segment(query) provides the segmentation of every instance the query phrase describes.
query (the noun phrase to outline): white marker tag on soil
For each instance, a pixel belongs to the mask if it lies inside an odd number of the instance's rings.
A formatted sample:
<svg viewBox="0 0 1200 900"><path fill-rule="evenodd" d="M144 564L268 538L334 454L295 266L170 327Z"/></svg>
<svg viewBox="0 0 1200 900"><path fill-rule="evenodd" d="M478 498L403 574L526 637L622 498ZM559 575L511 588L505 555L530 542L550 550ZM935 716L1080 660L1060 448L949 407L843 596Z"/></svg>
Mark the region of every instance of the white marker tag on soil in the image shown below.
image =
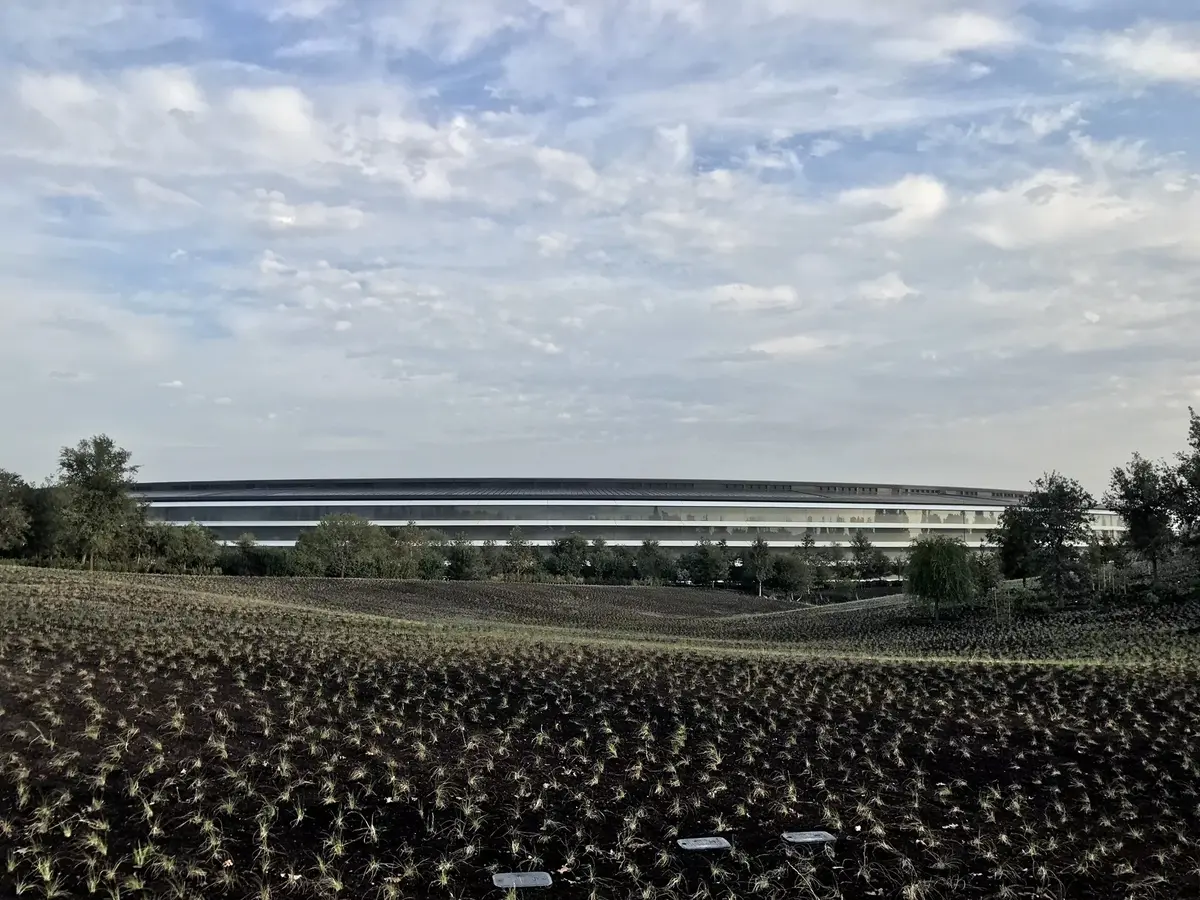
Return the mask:
<svg viewBox="0 0 1200 900"><path fill-rule="evenodd" d="M730 849L730 844L726 838L713 836L715 837L704 837L679 839L677 842L682 849L689 850L705 850L726 849Z"/></svg>
<svg viewBox="0 0 1200 900"><path fill-rule="evenodd" d="M528 873L498 873L493 875L493 883L495 887L507 889L513 888L548 887L552 884L551 874L544 872L530 872Z"/></svg>
<svg viewBox="0 0 1200 900"><path fill-rule="evenodd" d="M797 844L817 844L830 843L836 840L832 834L824 831L807 831L805 832L786 832L782 835L784 840L790 843Z"/></svg>

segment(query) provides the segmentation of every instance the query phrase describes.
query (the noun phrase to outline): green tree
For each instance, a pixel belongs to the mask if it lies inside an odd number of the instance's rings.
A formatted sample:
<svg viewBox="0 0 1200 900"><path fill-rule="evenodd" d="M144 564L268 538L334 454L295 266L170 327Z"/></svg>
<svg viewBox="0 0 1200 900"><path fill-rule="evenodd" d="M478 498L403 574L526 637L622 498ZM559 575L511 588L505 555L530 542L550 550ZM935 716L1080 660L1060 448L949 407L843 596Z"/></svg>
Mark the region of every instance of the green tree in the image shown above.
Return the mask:
<svg viewBox="0 0 1200 900"><path fill-rule="evenodd" d="M427 551L427 536L423 530L411 521L401 528L390 529L388 533L392 543L390 571L392 577L403 579L414 579L420 577L421 561Z"/></svg>
<svg viewBox="0 0 1200 900"><path fill-rule="evenodd" d="M315 528L302 532L296 544L295 552L297 569L307 574L338 578L378 576L392 554L392 544L386 532L363 518L352 514L335 514L323 518Z"/></svg>
<svg viewBox="0 0 1200 900"><path fill-rule="evenodd" d="M102 434L81 441L74 447L62 447L59 461L59 479L65 493L64 518L75 540L83 562L93 569L97 555L106 553L120 541L124 532L140 525L141 509L129 494L136 484L137 466L131 465L131 452L117 446L109 436Z"/></svg>
<svg viewBox="0 0 1200 900"><path fill-rule="evenodd" d="M639 576L636 553L632 548L621 545L607 547L607 558L604 563L606 570L605 579L611 583L620 584L629 584L635 581Z"/></svg>
<svg viewBox="0 0 1200 900"><path fill-rule="evenodd" d="M907 578L907 591L924 607L931 612L935 622L939 619L942 611L952 606L970 604L975 594L975 581L968 547L960 540L940 536L926 537L915 540L910 551Z"/></svg>
<svg viewBox="0 0 1200 900"><path fill-rule="evenodd" d="M450 542L445 534L437 530L425 530L422 536L423 540L421 553L418 558L418 577L424 580L443 580L448 577Z"/></svg>
<svg viewBox="0 0 1200 900"><path fill-rule="evenodd" d="M642 580L654 582L666 581L674 576L674 564L668 553L661 547L657 541L645 540L638 549L636 556L636 563L638 575Z"/></svg>
<svg viewBox="0 0 1200 900"><path fill-rule="evenodd" d="M881 579L888 575L891 569L891 563L885 552L878 548L874 548L869 555L866 564L865 573L864 577L870 579Z"/></svg>
<svg viewBox="0 0 1200 900"><path fill-rule="evenodd" d="M864 529L856 529L849 545L853 569L855 577L861 580L866 580L869 575L874 547Z"/></svg>
<svg viewBox="0 0 1200 900"><path fill-rule="evenodd" d="M257 540L253 533L247 532L239 536L235 543L235 547L245 560L248 566L258 546Z"/></svg>
<svg viewBox="0 0 1200 900"><path fill-rule="evenodd" d="M587 539L582 534L574 533L568 536L555 540L550 549L548 567L551 574L564 578L583 578L585 567L589 559L589 547Z"/></svg>
<svg viewBox="0 0 1200 900"><path fill-rule="evenodd" d="M24 502L30 488L23 480L13 473L0 469L0 554L13 552L23 549L26 543L31 526L31 518Z"/></svg>
<svg viewBox="0 0 1200 900"><path fill-rule="evenodd" d="M603 538L594 538L589 546L586 563L586 574L598 581L605 583L611 582L614 578L615 570L615 560L612 549Z"/></svg>
<svg viewBox="0 0 1200 900"><path fill-rule="evenodd" d="M1193 551L1200 550L1200 419L1195 410L1189 407L1188 450L1177 454L1175 465L1169 469L1170 504L1184 546Z"/></svg>
<svg viewBox="0 0 1200 900"><path fill-rule="evenodd" d="M763 585L771 575L772 569L772 557L769 544L759 535L746 551L743 557L745 577L755 583L757 587L757 594L760 598L763 593Z"/></svg>
<svg viewBox="0 0 1200 900"><path fill-rule="evenodd" d="M486 539L480 549L486 578L499 578L505 575L505 553L494 539Z"/></svg>
<svg viewBox="0 0 1200 900"><path fill-rule="evenodd" d="M535 573L538 566L538 560L535 550L524 537L520 527L514 527L509 534L504 554L504 571L506 576L519 580L529 580Z"/></svg>
<svg viewBox="0 0 1200 900"><path fill-rule="evenodd" d="M1036 549L1035 560L1042 583L1060 604L1078 582L1080 548L1086 544L1091 534L1090 512L1095 506L1095 500L1079 483L1056 472L1049 472L1036 481L1026 501L1031 521Z"/></svg>
<svg viewBox="0 0 1200 900"><path fill-rule="evenodd" d="M65 518L65 490L48 478L41 486L28 486L23 499L30 521L22 554L27 557L50 561L58 559L65 555L69 538Z"/></svg>
<svg viewBox="0 0 1200 900"><path fill-rule="evenodd" d="M483 580L487 574L482 555L479 548L472 544L470 540L464 537L460 537L451 543L447 551L447 557L449 564L446 568L446 576L452 580L465 581L472 581Z"/></svg>
<svg viewBox="0 0 1200 900"><path fill-rule="evenodd" d="M185 573L207 573L215 566L219 552L219 546L213 532L194 522L183 526L166 526L173 536L166 561L171 571Z"/></svg>
<svg viewBox="0 0 1200 900"><path fill-rule="evenodd" d="M774 556L771 561L771 568L769 583L773 589L786 593L790 602L796 596L807 596L813 590L814 576L812 565L802 552L792 550Z"/></svg>
<svg viewBox="0 0 1200 900"><path fill-rule="evenodd" d="M1135 452L1128 467L1112 469L1109 491L1104 500L1105 505L1121 516L1126 526L1126 539L1132 548L1141 554L1151 565L1154 580L1157 581L1159 565L1174 541L1172 503L1173 497L1171 472L1165 466L1149 461Z"/></svg>
<svg viewBox="0 0 1200 900"><path fill-rule="evenodd" d="M999 518L997 526L987 534L987 542L996 547L1001 571L1006 578L1021 578L1023 582L1036 573L1037 539L1032 510L1023 502L1004 509Z"/></svg>
<svg viewBox="0 0 1200 900"><path fill-rule="evenodd" d="M685 552L680 561L681 565L688 574L689 579L694 583L713 586L728 575L729 561L724 546L702 539L699 543Z"/></svg>
<svg viewBox="0 0 1200 900"><path fill-rule="evenodd" d="M823 582L839 577L844 563L844 549L838 542L834 541L829 546L821 548L816 551L819 568Z"/></svg>
<svg viewBox="0 0 1200 900"><path fill-rule="evenodd" d="M982 551L972 551L970 558L975 591L975 595L981 598L987 598L999 587L1002 580L1002 575L998 557L994 552Z"/></svg>

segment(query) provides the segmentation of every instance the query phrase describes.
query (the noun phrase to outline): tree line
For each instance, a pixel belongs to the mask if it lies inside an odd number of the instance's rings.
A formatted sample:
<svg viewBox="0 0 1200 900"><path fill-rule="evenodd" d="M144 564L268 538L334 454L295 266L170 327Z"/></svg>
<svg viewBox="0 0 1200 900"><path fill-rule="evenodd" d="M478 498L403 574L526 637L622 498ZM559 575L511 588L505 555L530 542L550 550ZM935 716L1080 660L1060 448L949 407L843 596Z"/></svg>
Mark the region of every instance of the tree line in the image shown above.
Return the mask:
<svg viewBox="0 0 1200 900"><path fill-rule="evenodd" d="M146 506L135 499L137 472L131 453L103 434L60 449L57 474L38 486L0 469L0 555L43 565L181 574L587 582L613 584L736 584L760 594L769 591L792 598L831 593L854 596L862 584L904 574L910 591L937 617L947 610L1008 603L999 588L1003 579L1033 581L1041 593L1059 603L1112 583L1112 573L1144 561L1155 584L1165 561L1194 560L1200 547L1200 419L1191 409L1187 448L1171 460L1151 461L1135 453L1127 466L1115 468L1102 504L1122 517L1127 529L1119 542L1092 533L1090 514L1097 501L1076 481L1054 471L1037 480L1023 502L1005 509L988 539L990 552L978 552L957 539L927 536L914 541L906 559L890 559L860 530L847 545L817 546L810 535L796 548L772 548L762 538L740 550L706 540L676 552L648 540L638 547L615 546L574 533L545 548L532 545L516 527L505 541L475 545L467 539L411 524L388 529L351 514L330 515L302 534L294 547L265 547L249 533L227 546L199 524L175 525L149 519Z"/></svg>
<svg viewBox="0 0 1200 900"><path fill-rule="evenodd" d="M889 558L860 531L849 544L817 548L811 536L795 549L772 548L761 538L741 550L708 539L678 551L649 540L636 547L618 546L573 533L546 547L535 546L515 527L505 541L476 545L465 538L412 524L388 529L351 514L332 514L301 534L294 547L262 547L250 533L228 546L200 524L170 524L149 518L146 505L135 500L137 469L130 452L102 434L61 449L56 476L36 485L0 469L0 555L42 565L169 574L221 574L247 576L307 576L368 578L587 582L609 584L686 583L707 586L736 584L758 592L771 591L793 597L837 591L840 584L876 581L901 573L902 564Z"/></svg>
<svg viewBox="0 0 1200 900"><path fill-rule="evenodd" d="M1127 465L1111 469L1109 486L1100 503L1075 480L1053 471L1038 479L1022 502L1005 509L987 539L994 553L971 553L962 542L933 536L915 541L907 563L907 589L937 618L950 608L961 611L988 608L1001 617L1014 615L1019 600L1047 601L1059 607L1082 598L1129 591L1131 585L1145 588L1148 596L1192 596L1200 585L1196 570L1200 559L1200 417L1190 408L1186 449L1168 460L1150 460L1135 452ZM1099 505L1119 515L1126 529L1119 540L1094 533L1090 513ZM1002 579L1020 580L1023 585L1036 580L1035 595L1000 590ZM1162 568L1169 563L1174 573L1169 582L1160 578ZM1137 581L1139 566L1147 569L1148 579Z"/></svg>

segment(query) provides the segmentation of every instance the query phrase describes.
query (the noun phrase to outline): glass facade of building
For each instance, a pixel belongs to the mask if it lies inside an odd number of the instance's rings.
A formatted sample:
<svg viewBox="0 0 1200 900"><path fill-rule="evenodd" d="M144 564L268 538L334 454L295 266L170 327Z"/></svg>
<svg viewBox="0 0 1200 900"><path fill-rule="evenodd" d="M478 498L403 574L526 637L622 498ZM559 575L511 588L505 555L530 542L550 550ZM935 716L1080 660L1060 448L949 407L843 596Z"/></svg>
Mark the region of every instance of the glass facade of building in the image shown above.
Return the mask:
<svg viewBox="0 0 1200 900"><path fill-rule="evenodd" d="M1003 509L1022 496L1019 492L898 486L777 483L748 485L724 482L539 482L535 481L399 482L310 482L200 483L143 485L138 490L153 519L180 524L196 522L212 529L221 540L232 541L249 532L262 544L289 545L328 514L351 513L385 526L400 527L410 523L476 542L505 542L515 526L532 543L547 544L574 533L632 546L651 539L665 546L689 546L704 538L744 547L760 537L777 546L799 545L808 535L820 546L846 543L864 531L876 546L898 552L924 534L942 534L978 545L995 526ZM1092 518L1097 532L1115 534L1123 530L1118 516L1098 510Z"/></svg>

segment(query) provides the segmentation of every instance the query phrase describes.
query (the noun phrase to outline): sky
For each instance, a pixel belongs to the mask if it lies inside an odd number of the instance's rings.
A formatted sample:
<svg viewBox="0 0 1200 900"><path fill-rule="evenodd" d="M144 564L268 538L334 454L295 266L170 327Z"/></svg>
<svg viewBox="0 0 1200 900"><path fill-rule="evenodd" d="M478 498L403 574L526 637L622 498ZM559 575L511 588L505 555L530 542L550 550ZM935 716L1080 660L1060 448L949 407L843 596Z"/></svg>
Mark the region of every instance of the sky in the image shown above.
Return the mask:
<svg viewBox="0 0 1200 900"><path fill-rule="evenodd" d="M1055 468L1102 492L1110 469L1136 450L1155 458L1183 448L1189 404L1200 405L1200 12L1190 0L150 0L7 0L0 11L0 465L37 480L53 472L60 446L103 431L133 452L143 479L505 476L658 477L901 482L1019 488Z"/></svg>

